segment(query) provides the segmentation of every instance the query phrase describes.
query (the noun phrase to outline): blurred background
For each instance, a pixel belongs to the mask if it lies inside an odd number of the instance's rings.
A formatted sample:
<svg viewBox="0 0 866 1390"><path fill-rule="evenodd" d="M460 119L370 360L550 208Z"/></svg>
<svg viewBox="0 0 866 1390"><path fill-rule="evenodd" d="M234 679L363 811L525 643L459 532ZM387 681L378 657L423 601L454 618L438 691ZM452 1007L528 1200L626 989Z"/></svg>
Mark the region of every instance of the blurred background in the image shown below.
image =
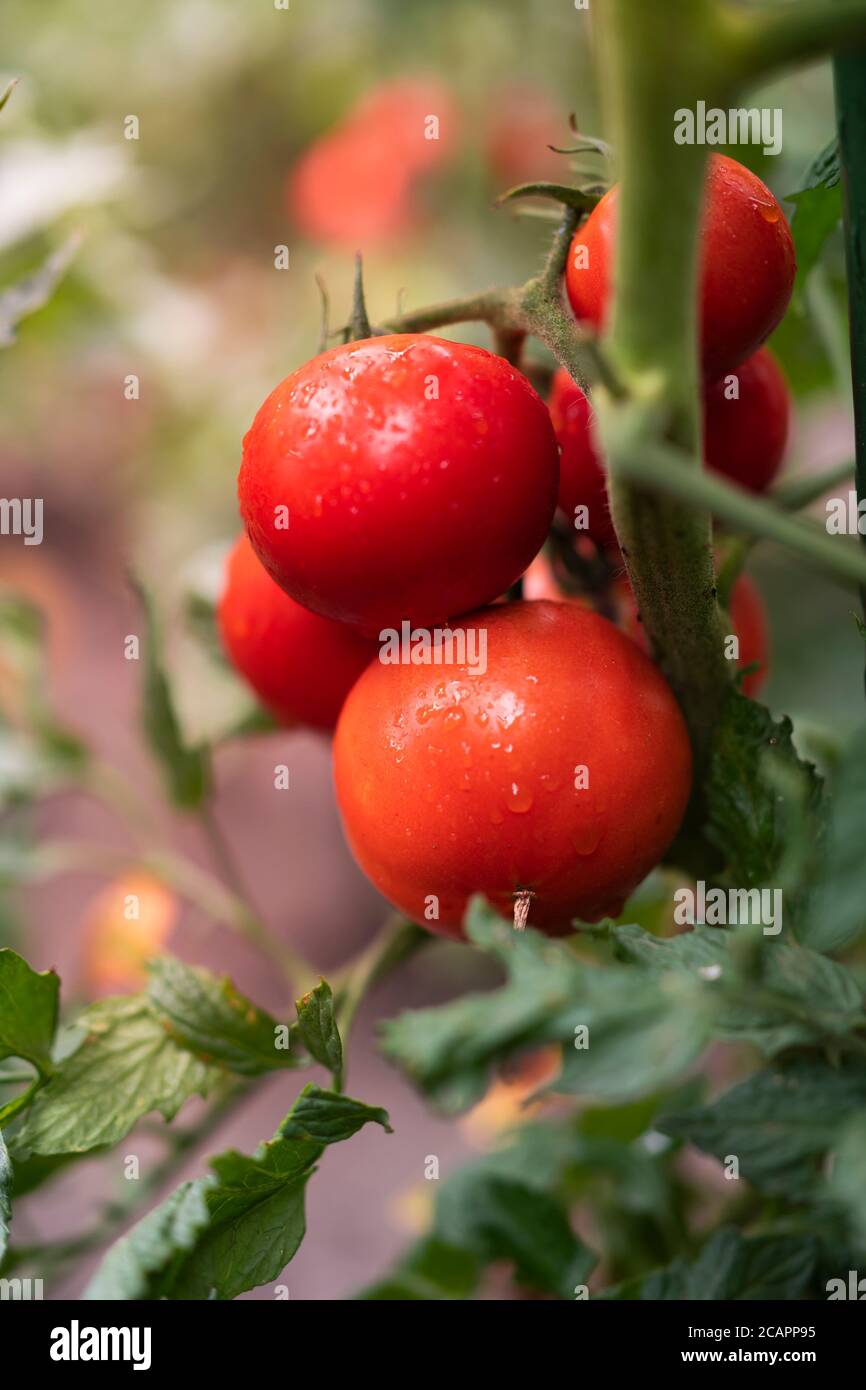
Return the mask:
<svg viewBox="0 0 866 1390"><path fill-rule="evenodd" d="M0 943L18 947L36 968L60 971L67 1004L135 986L142 949L125 941L120 901L139 890L144 943L230 973L240 988L277 1014L287 1003L272 967L170 887L115 871L112 858L161 843L215 875L222 873L219 835L232 846L250 893L274 933L295 943L325 972L345 961L371 937L387 910L350 861L334 809L327 739L300 731L227 738L250 701L189 622L190 594L212 595L223 551L238 529L235 484L242 436L270 388L317 350L325 285L332 329L348 318L354 251L362 250L370 318L526 277L538 268L552 230L546 207L494 210L496 194L527 179L568 179L575 160L548 147L570 145L569 114L583 132L604 136L591 60L591 18L568 0L296 0L283 10L269 0L157 0L123 7L106 0L5 1L0 80L21 79L0 117L0 289L31 273L73 236L81 241L49 302L21 323L17 341L3 352L2 495L45 498L44 543L0 537L0 591L27 599L44 617L45 666L34 678L52 720L92 749L98 772L84 791L70 764L21 739L33 696L22 675L21 632L0 632L0 829ZM424 1220L424 1157L436 1153L445 1172L518 1113L520 1086L502 1085L485 1109L456 1125L437 1120L375 1053L371 1020L484 982L484 967L460 948L436 945L369 1000L352 1050L351 1091L392 1111L393 1137L365 1132L329 1153L308 1192L308 1238L286 1277L292 1298L339 1298L379 1272ZM853 596L766 547L750 566L768 602L774 655L765 701L827 746L861 717L863 656ZM773 342L797 398L789 472L819 471L852 455L841 235L837 233ZM216 742L212 830L169 808L139 730L140 663L125 657L125 638L144 633L141 610L126 581L132 569L155 595L185 737ZM832 81L826 65L754 95L753 104L784 109L783 155L736 149L781 198L800 187L806 167L834 133ZM82 1163L23 1205L15 1223L29 1238L74 1234L120 1181L115 1160ZM217 1143L248 1148L272 1132L290 1098L277 1077L224 1126ZM406 111L436 114L440 140L406 148ZM48 1296L76 1294L89 1270L87 1262L71 1280L60 1270ZM274 763L290 766L291 791L273 791ZM135 1136L117 1151L149 1152L147 1136ZM74 842L77 854L35 855ZM483 328L453 334L485 344Z"/></svg>

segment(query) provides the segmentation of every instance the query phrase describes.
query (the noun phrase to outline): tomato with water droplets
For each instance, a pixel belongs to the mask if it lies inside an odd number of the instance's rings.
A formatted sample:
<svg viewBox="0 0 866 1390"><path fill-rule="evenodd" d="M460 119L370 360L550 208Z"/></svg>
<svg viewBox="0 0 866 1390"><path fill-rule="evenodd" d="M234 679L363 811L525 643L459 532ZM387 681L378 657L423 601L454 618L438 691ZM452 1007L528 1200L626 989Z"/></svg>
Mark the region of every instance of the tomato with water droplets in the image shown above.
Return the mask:
<svg viewBox="0 0 866 1390"><path fill-rule="evenodd" d="M760 346L781 321L791 297L796 269L796 258L792 235L780 204L760 178L729 156L714 154L708 161L701 242L701 353L706 377L714 378L729 370ZM601 199L572 241L566 272L567 293L576 316L600 329L606 325L610 302L619 191L616 184Z"/></svg>
<svg viewBox="0 0 866 1390"><path fill-rule="evenodd" d="M547 409L524 376L503 359L481 348L409 333L363 340L324 352L282 381L262 405L245 439L238 487L241 511L252 544L272 576L296 601L325 616L353 624L372 637L407 620L417 625L436 625L493 600L514 582L542 545L555 509L558 483L558 449Z"/></svg>
<svg viewBox="0 0 866 1390"><path fill-rule="evenodd" d="M480 891L510 917L517 894L530 892L529 924L553 936L570 932L572 919L591 921L619 911L626 897L660 860L678 828L691 790L691 750L682 716L665 679L634 642L601 617L574 604L541 601L515 603L482 610L454 625L455 643L447 665L372 664L356 683L343 708L334 741L336 790L348 840L360 865L385 897L410 918L438 933L459 937L468 897ZM460 649L460 634L477 659L470 664ZM475 632L475 648L465 638L470 630Z"/></svg>

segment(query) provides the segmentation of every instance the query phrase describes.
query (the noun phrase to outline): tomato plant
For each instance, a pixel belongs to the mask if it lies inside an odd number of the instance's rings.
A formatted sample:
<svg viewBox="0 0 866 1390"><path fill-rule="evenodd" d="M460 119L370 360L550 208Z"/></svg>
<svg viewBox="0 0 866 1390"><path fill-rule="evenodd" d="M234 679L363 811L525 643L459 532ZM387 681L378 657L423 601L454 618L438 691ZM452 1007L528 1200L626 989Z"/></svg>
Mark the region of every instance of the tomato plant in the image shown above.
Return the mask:
<svg viewBox="0 0 866 1390"><path fill-rule="evenodd" d="M753 1302L793 1301L804 1332L823 1302L862 1297L866 1254L866 911L862 633L850 610L866 590L866 372L862 248L866 225L866 1L605 0L592 9L454 3L466 26L401 5L341 10L345 34L277 6L199 41L196 24L170 31L198 59L176 107L164 82L124 130L164 160L151 213L103 208L82 270L53 306L69 247L0 294L0 346L32 312L22 351L9 354L9 410L29 391L31 411L4 456L23 496L0 499L0 815L0 1299L36 1280L92 1301L202 1302L319 1295L382 1301L517 1300L736 1303L739 1361ZM88 105L91 83L40 47L33 63L58 90L31 103L13 147L5 237L44 209L77 207L109 184L114 163L85 141L57 151L56 122ZM60 466L88 411L50 377L55 352L102 360L119 300L118 399L157 422L127 476L84 488ZM755 96L796 64L835 53L840 134L799 177L776 159ZM444 42L449 78L384 78L378 49ZM562 36L578 27L595 67L601 137L568 111L593 107ZM241 534L225 562L222 536L238 534L230 477L253 405L273 382L240 447ZM819 470L815 447L847 449L850 374L858 456ZM496 86L509 31L527 62L510 88ZM289 163L288 202L301 245L273 243ZM497 173L533 180L490 201L481 148ZM835 535L819 503L841 487L850 535ZM431 170L449 167L438 188L454 219L416 196ZM360 96L350 38L377 55ZM568 142L531 159L557 110ZM272 24L292 23L293 83ZM389 1270L393 1218L414 1237ZM39 907L33 932L14 921L19 898ZM400 237L422 224L429 234L412 261ZM347 923L370 936L351 954L339 935ZM27 564L44 526L52 563ZM308 1183L319 1192L303 1260ZM345 248L360 246L351 303ZM340 1167L327 1150L350 1141L356 1158ZM847 288L853 349L849 373L843 321ZM679 140L683 112L703 134ZM781 473L795 411L797 447Z"/></svg>

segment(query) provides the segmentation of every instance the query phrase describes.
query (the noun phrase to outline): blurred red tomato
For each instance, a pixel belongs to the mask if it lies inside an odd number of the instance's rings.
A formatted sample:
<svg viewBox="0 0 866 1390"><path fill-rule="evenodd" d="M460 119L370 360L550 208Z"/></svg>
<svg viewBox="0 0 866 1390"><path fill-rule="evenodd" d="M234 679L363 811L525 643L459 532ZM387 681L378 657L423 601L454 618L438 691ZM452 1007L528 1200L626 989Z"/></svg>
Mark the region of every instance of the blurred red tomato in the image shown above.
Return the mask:
<svg viewBox="0 0 866 1390"><path fill-rule="evenodd" d="M568 169L566 159L550 149L550 145L569 145L564 116L543 88L525 82L510 84L494 92L491 99L485 143L488 162L497 179L508 185L529 181L562 180Z"/></svg>
<svg viewBox="0 0 866 1390"><path fill-rule="evenodd" d="M139 870L120 875L99 892L91 901L85 912L83 938L83 960L85 981L89 990L96 993L127 991L140 987L145 978L145 962L162 951L175 928L180 913L179 904L171 891L149 873Z"/></svg>
<svg viewBox="0 0 866 1390"><path fill-rule="evenodd" d="M364 248L406 238L415 225L412 197L416 178L448 158L455 145L457 121L453 100L444 85L431 78L410 78L379 84L335 128L318 138L300 158L290 176L287 189L288 208L306 237L343 247Z"/></svg>

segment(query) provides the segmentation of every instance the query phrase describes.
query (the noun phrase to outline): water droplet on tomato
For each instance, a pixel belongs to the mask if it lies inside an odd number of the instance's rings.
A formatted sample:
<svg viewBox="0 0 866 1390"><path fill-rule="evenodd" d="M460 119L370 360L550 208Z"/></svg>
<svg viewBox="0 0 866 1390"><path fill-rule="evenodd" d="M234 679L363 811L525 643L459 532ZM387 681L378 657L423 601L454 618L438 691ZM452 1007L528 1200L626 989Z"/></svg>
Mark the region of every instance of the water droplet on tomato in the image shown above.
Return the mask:
<svg viewBox="0 0 866 1390"><path fill-rule="evenodd" d="M506 800L508 809L515 813L524 813L530 810L533 804L533 794L528 788L522 787L517 782L512 782Z"/></svg>

